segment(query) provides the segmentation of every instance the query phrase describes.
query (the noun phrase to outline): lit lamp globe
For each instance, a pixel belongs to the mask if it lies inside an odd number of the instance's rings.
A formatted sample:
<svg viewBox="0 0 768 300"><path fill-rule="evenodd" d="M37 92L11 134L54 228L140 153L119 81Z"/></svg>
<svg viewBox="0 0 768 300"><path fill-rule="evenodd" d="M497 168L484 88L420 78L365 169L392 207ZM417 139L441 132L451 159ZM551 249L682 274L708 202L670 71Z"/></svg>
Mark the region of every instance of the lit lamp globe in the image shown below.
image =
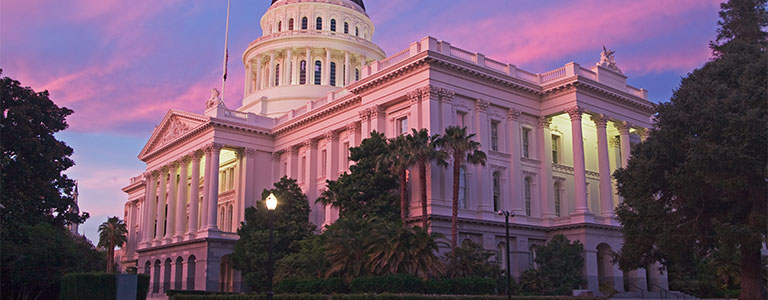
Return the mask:
<svg viewBox="0 0 768 300"><path fill-rule="evenodd" d="M273 193L271 193L267 196L266 201L266 206L268 210L275 210L275 209L277 205L277 199Z"/></svg>

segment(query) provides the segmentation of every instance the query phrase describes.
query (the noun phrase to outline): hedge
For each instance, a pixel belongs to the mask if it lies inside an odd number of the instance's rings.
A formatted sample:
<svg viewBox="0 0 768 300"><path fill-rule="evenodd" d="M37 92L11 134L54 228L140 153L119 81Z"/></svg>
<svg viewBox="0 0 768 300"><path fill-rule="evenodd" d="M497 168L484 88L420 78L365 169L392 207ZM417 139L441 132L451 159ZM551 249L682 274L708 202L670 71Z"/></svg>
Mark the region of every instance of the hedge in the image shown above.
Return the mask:
<svg viewBox="0 0 768 300"><path fill-rule="evenodd" d="M504 300L507 296L445 296L433 295L411 294L391 294L385 293L383 294L339 294L329 295L307 294L278 294L274 295L274 300ZM209 295L176 294L171 300L266 300L266 294ZM513 296L513 300L602 300L602 298L594 297L577 297L555 296Z"/></svg>
<svg viewBox="0 0 768 300"><path fill-rule="evenodd" d="M349 285L337 278L326 279L284 280L277 285L275 292L280 293L341 294L350 292L355 293L411 293L456 295L460 294L473 295L496 294L496 283L494 279L480 278L467 278L432 280L425 280L409 275L393 275L388 276L355 278Z"/></svg>
<svg viewBox="0 0 768 300"><path fill-rule="evenodd" d="M60 284L60 300L78 300L83 299L106 300L112 300L116 299L117 282L116 274L112 273L71 273L63 275ZM137 300L146 300L147 293L149 289L149 281L150 279L148 275L138 274Z"/></svg>

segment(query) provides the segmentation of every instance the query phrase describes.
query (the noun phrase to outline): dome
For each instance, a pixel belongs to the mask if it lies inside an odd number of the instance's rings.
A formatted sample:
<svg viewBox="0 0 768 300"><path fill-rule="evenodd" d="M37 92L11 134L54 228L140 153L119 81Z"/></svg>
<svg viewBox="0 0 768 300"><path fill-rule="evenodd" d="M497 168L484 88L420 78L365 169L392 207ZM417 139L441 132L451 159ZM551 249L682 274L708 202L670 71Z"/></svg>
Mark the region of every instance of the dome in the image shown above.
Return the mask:
<svg viewBox="0 0 768 300"><path fill-rule="evenodd" d="M363 1L364 0L349 0L352 2L356 4L362 8L365 12L365 7ZM272 4L273 4L280 0L272 0L271 3Z"/></svg>

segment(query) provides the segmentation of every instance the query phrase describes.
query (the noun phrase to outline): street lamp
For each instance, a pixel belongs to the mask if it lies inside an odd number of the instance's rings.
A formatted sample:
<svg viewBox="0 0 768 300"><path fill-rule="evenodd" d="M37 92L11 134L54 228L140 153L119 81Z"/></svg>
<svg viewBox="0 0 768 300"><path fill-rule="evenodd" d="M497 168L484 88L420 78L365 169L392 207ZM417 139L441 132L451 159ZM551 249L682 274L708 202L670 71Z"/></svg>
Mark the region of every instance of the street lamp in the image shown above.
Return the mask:
<svg viewBox="0 0 768 300"><path fill-rule="evenodd" d="M268 210L269 238L268 267L268 283L267 300L273 300L273 270L274 266L273 257L274 248L273 235L273 219L274 211L277 205L277 199L273 193L270 193L267 197L265 201L266 206Z"/></svg>
<svg viewBox="0 0 768 300"><path fill-rule="evenodd" d="M514 212L499 210L497 214L505 216L506 241L506 245L505 249L506 253L506 280L507 300L511 300L511 283L510 250L510 244L509 239L510 241L509 226L509 218L515 216Z"/></svg>

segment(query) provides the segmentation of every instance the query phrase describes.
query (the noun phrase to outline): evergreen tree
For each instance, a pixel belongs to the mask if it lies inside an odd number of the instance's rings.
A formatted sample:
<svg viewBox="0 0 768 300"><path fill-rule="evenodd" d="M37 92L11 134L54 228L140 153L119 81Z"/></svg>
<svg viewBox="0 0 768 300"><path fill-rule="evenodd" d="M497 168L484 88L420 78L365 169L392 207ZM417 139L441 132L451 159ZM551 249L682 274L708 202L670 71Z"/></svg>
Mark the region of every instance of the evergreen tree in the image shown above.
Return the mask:
<svg viewBox="0 0 768 300"><path fill-rule="evenodd" d="M437 146L437 141L440 135L434 135L430 136L427 129L416 130L412 129L412 133L406 136L409 152L418 167L418 177L419 179L422 216L422 228L428 228L427 197L427 185L426 172L427 166L434 162L439 166L446 167L447 163L446 161L448 154Z"/></svg>
<svg viewBox="0 0 768 300"><path fill-rule="evenodd" d="M107 249L106 266L106 272L109 273L114 272L114 248L118 246L122 247L127 242L127 231L126 224L116 216L110 218L99 226L98 230L99 232L99 238L98 247Z"/></svg>

